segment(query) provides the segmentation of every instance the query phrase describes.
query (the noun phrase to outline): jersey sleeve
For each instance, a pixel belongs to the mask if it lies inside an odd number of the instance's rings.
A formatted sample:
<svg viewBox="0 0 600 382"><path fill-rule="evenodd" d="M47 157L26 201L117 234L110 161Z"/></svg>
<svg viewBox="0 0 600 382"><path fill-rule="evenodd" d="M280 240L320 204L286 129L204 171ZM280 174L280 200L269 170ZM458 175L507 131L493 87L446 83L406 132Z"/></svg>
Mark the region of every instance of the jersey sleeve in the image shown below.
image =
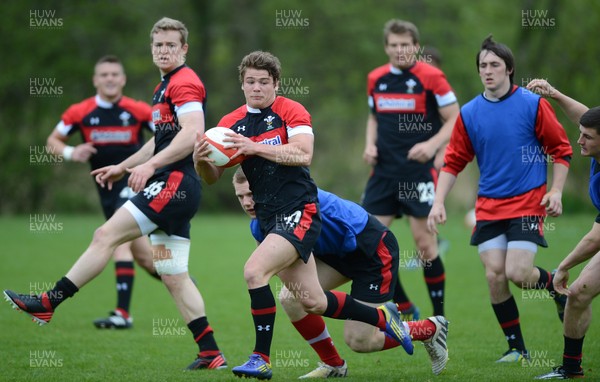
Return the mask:
<svg viewBox="0 0 600 382"><path fill-rule="evenodd" d="M62 115L60 121L55 128L61 135L66 136L71 135L77 131L81 122L82 117L79 105L75 104L70 106Z"/></svg>
<svg viewBox="0 0 600 382"><path fill-rule="evenodd" d="M172 84L169 93L170 100L175 106L175 111L178 115L181 114L192 111L202 111L206 96L205 88L199 79L195 78L193 80L188 77L187 78Z"/></svg>
<svg viewBox="0 0 600 382"><path fill-rule="evenodd" d="M457 98L446 78L445 74L439 70L435 70L430 78L431 78L431 89L434 93L437 104L440 108L444 107L457 102Z"/></svg>
<svg viewBox="0 0 600 382"><path fill-rule="evenodd" d="M292 137L298 134L313 134L312 128L311 117L307 110L300 103L293 101L288 100L289 104L284 118L286 124L286 128L288 135L288 137Z"/></svg>
<svg viewBox="0 0 600 382"><path fill-rule="evenodd" d="M573 153L569 140L563 127L557 119L554 110L548 101L544 98L540 98L536 120L535 129L536 135L541 144L544 149L546 154L550 156L554 163L560 163L568 167Z"/></svg>
<svg viewBox="0 0 600 382"><path fill-rule="evenodd" d="M446 149L444 159L444 164L441 170L456 176L465 168L467 164L473 160L475 154L473 147L462 120L462 116L460 114L456 120L450 141Z"/></svg>

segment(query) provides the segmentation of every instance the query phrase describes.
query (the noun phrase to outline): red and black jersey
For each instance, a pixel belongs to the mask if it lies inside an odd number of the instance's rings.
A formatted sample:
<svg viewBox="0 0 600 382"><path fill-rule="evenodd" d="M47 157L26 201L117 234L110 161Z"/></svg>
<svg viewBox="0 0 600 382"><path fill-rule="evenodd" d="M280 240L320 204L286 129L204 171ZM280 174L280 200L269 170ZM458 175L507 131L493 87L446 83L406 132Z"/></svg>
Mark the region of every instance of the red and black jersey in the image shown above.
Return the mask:
<svg viewBox="0 0 600 382"><path fill-rule="evenodd" d="M153 132L154 127L151 121L151 107L146 103L123 96L115 104L103 100L98 96L94 96L69 107L63 114L60 122L56 128L62 135L67 136L79 131L84 142L92 143L98 152L89 159L92 169L118 163L130 156L143 146L144 142L142 131L144 127Z"/></svg>
<svg viewBox="0 0 600 382"><path fill-rule="evenodd" d="M249 186L253 193L257 215L261 219L267 219L278 213L286 212L300 204L312 203L317 201L317 188L310 175L308 167L282 165L258 156L248 158L242 162L242 167L249 182ZM287 144L289 138L297 134L306 133L312 134L311 117L304 107L297 102L278 95L272 105L264 109L256 109L244 105L222 118L218 126L228 127L235 132L250 138L254 142L278 146ZM294 154L288 153L282 148L281 156Z"/></svg>
<svg viewBox="0 0 600 382"><path fill-rule="evenodd" d="M203 83L195 72L186 65L182 65L165 75L155 89L153 97L152 116L155 128L155 155L169 145L180 129L178 115L193 111L203 111L206 98L206 92ZM178 169L186 169L189 174L196 174L193 164L192 151L188 156L176 162L159 169L156 173Z"/></svg>
<svg viewBox="0 0 600 382"><path fill-rule="evenodd" d="M387 64L373 70L368 76L367 90L369 103L372 112L376 117L378 126L377 135L378 162L374 170L378 175L389 177L396 177L398 173L403 173L421 169L427 169L433 166L433 158L428 164L423 164L407 159L408 152L415 144L426 141L439 132L442 124L438 109L457 102L456 97L445 76L442 71L428 64L421 62L416 62L412 67L402 70Z"/></svg>

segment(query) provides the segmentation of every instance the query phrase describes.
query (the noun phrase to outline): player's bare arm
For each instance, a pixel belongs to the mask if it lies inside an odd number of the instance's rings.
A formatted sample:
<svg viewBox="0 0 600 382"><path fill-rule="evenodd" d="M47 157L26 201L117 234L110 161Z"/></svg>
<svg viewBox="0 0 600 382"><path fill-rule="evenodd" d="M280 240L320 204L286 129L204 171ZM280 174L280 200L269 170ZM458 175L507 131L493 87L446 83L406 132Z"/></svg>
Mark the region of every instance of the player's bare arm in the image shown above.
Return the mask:
<svg viewBox="0 0 600 382"><path fill-rule="evenodd" d="M562 192L568 173L569 168L561 163L553 163L553 171L552 184L550 190L544 195L540 204L545 205L548 215L554 217L560 216L562 213Z"/></svg>
<svg viewBox="0 0 600 382"><path fill-rule="evenodd" d="M440 173L433 203L427 219L427 225L430 232L434 234L438 234L437 224L445 224L447 217L445 207L445 200L450 191L453 187L456 181L456 176L447 172L443 171Z"/></svg>
<svg viewBox="0 0 600 382"><path fill-rule="evenodd" d="M237 153L230 158L233 159L241 155L257 155L279 164L290 166L309 166L312 160L314 140L313 134L300 134L290 137L287 144L275 146L271 145L257 143L248 138L238 134L231 133L231 137L223 141L232 143L232 147L237 148Z"/></svg>
<svg viewBox="0 0 600 382"><path fill-rule="evenodd" d="M50 152L58 154L62 153L65 159L77 162L87 162L94 153L95 155L97 151L92 143L88 142L80 144L69 149L67 144L69 137L61 134L60 132L55 129L47 139L47 147ZM67 154L64 149L71 150L71 152Z"/></svg>
<svg viewBox="0 0 600 382"><path fill-rule="evenodd" d="M378 153L376 145L377 137L377 130L378 126L376 118L373 114L369 114L367 122L366 131L366 140L365 149L363 154L363 158L366 163L372 166L376 166L377 162Z"/></svg>
<svg viewBox="0 0 600 382"><path fill-rule="evenodd" d="M414 145L408 152L408 159L417 161L423 163L425 163L433 158L439 149L449 142L453 127L460 110L458 103L454 103L438 109L443 124L439 132L428 140Z"/></svg>
<svg viewBox="0 0 600 382"><path fill-rule="evenodd" d="M146 183L154 173L158 169L182 159L189 155L193 152L197 132L204 133L204 120L202 111L194 111L178 116L180 130L167 147L144 163L140 164L133 168L128 167L128 171L131 174L128 181L128 184L134 192L139 192L144 188Z"/></svg>
<svg viewBox="0 0 600 382"><path fill-rule="evenodd" d="M554 99L572 122L578 126L581 117L589 108L583 104L573 99L562 93L555 88L547 81L543 79L535 79L526 84L527 89L543 96Z"/></svg>
<svg viewBox="0 0 600 382"><path fill-rule="evenodd" d="M600 224L594 222L592 229L586 234L569 254L559 265L553 280L554 286L558 293L569 295L568 287L567 283L569 279L569 270L574 267L590 259L600 251Z"/></svg>

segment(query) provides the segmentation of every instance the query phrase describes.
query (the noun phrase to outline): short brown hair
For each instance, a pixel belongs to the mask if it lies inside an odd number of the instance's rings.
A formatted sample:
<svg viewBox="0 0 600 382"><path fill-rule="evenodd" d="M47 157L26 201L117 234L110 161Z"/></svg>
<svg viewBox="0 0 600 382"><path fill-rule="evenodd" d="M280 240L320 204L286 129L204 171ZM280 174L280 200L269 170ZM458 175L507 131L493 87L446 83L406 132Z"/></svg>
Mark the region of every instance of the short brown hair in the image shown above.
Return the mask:
<svg viewBox="0 0 600 382"><path fill-rule="evenodd" d="M240 184L244 183L248 181L243 170L241 166L239 166L236 170L233 176L233 178L232 180L234 184Z"/></svg>
<svg viewBox="0 0 600 382"><path fill-rule="evenodd" d="M403 34L407 33L411 35L413 40L413 43L416 44L419 42L419 32L416 26L412 22L396 19L392 19L387 22L384 27L383 33L384 37L384 44L387 45L389 34Z"/></svg>
<svg viewBox="0 0 600 382"><path fill-rule="evenodd" d="M281 72L281 64L278 58L269 52L259 51L254 51L244 57L238 67L240 82L243 83L245 73L248 68L251 68L259 70L266 70L276 83L280 80Z"/></svg>
<svg viewBox="0 0 600 382"><path fill-rule="evenodd" d="M186 44L188 37L188 31L185 25L180 21L166 17L163 17L154 24L150 33L151 41L153 41L153 36L160 31L171 31L171 30L180 32L181 36L181 42L182 46Z"/></svg>
<svg viewBox="0 0 600 382"><path fill-rule="evenodd" d="M116 64L120 65L124 73L124 68L122 63L118 57L114 55L105 55L98 59L96 63L95 64L94 69L95 71L99 64L100 65L106 63Z"/></svg>

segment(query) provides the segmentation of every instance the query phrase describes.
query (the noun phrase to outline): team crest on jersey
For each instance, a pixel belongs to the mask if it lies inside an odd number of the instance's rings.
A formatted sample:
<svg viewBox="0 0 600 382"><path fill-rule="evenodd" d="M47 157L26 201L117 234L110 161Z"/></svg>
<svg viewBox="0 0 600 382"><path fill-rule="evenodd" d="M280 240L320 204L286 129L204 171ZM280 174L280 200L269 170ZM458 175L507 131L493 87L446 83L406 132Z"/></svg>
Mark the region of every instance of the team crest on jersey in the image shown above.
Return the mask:
<svg viewBox="0 0 600 382"><path fill-rule="evenodd" d="M414 88L417 84L417 82L412 79L412 78L408 80L405 83L407 87L407 93L411 93L410 94L414 93Z"/></svg>
<svg viewBox="0 0 600 382"><path fill-rule="evenodd" d="M263 120L267 123L267 127L266 130L268 131L273 129L275 127L272 124L275 117L274 117L270 115L268 117Z"/></svg>
<svg viewBox="0 0 600 382"><path fill-rule="evenodd" d="M129 126L129 119L131 118L131 114L125 111L123 111L119 116L119 120L120 118L122 122L122 126Z"/></svg>

